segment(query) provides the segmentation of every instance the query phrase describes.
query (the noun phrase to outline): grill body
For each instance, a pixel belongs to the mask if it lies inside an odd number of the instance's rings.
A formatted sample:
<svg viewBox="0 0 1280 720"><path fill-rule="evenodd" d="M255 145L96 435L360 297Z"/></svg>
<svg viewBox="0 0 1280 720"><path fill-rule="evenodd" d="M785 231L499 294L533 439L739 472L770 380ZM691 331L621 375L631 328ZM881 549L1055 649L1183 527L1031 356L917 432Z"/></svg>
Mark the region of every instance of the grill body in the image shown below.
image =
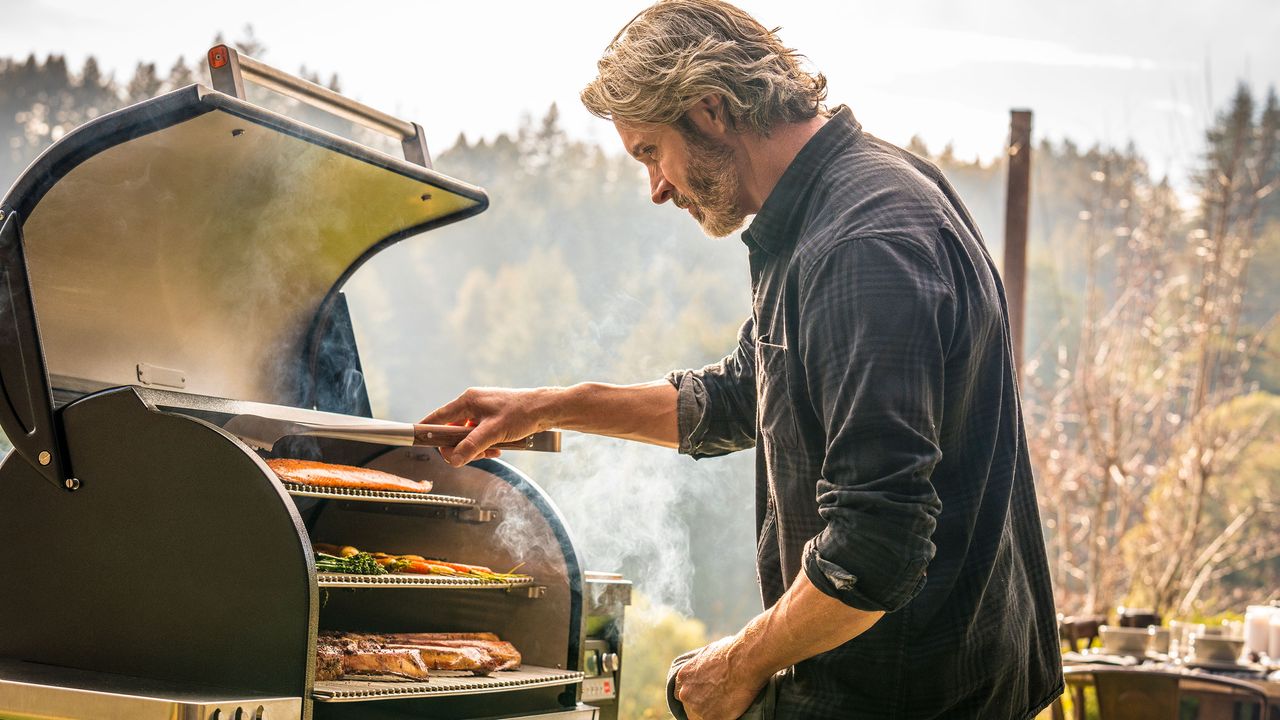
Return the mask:
<svg viewBox="0 0 1280 720"><path fill-rule="evenodd" d="M56 142L17 182L0 207L0 424L15 446L0 462L0 584L23 591L0 593L0 713L7 717L248 718L609 718L615 716L627 582L585 574L568 527L548 495L514 466L494 459L452 469L434 451L318 438L289 438L267 453L255 451L222 427L241 412L340 424L371 415L342 284L364 261L393 242L484 210L485 192L434 172L422 146L418 164L397 160L197 84L99 118ZM514 644L525 658L522 670L483 678L436 677L424 684L314 680L316 633L327 629L366 632L492 631ZM312 545L318 541L507 568L518 566L532 581L503 584L417 578L347 577L315 572ZM436 485L430 496L316 489L282 484L263 462L274 455L381 469Z"/></svg>

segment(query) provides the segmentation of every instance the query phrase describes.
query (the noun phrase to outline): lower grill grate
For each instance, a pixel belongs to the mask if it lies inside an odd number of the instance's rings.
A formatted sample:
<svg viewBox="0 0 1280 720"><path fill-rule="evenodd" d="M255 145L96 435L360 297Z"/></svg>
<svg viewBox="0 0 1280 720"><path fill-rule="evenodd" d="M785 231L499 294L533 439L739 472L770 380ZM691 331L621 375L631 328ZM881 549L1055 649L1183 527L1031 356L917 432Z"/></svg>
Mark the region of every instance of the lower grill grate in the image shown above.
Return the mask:
<svg viewBox="0 0 1280 720"><path fill-rule="evenodd" d="M428 682L383 682L354 680L316 681L312 697L319 702L350 702L405 697L438 697L490 693L540 687L578 683L584 678L583 673L535 666L525 666L518 670L497 672L490 676L478 676L434 670Z"/></svg>

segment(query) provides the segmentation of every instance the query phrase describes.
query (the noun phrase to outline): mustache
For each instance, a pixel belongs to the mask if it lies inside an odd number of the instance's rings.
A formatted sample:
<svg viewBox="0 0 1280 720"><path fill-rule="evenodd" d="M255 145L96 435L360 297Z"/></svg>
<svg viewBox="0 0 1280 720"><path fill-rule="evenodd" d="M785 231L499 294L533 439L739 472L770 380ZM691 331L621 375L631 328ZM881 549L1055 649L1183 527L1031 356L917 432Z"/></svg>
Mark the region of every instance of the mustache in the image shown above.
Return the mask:
<svg viewBox="0 0 1280 720"><path fill-rule="evenodd" d="M690 211L696 220L700 223L704 220L705 214L700 206L689 197L679 193L675 193L672 197L672 202L678 209Z"/></svg>

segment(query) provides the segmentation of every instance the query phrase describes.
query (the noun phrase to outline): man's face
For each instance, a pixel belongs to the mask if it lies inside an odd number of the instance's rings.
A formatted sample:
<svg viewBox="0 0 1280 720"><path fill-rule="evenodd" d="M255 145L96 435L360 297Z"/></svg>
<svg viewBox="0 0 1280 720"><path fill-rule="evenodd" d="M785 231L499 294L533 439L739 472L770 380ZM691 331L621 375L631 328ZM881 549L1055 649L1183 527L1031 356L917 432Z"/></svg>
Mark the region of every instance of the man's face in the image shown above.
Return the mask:
<svg viewBox="0 0 1280 720"><path fill-rule="evenodd" d="M687 210L710 237L723 237L740 228L747 214L741 210L741 182L734 163L734 153L731 148L693 130L688 135L671 125L630 125L616 122L615 126L628 152L645 166L649 174L652 200L658 204L671 200L677 207Z"/></svg>

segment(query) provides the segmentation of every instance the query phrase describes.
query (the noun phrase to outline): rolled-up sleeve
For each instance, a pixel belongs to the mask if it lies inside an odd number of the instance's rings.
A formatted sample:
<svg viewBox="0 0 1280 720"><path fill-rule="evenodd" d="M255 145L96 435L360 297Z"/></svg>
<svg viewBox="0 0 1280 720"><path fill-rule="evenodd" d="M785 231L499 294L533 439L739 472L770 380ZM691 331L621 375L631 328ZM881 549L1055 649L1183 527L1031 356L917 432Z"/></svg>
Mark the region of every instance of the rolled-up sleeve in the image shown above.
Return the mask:
<svg viewBox="0 0 1280 720"><path fill-rule="evenodd" d="M807 390L825 431L825 455L817 485L818 511L826 527L804 547L802 562L807 577L822 591L855 608L891 612L904 606L924 586L926 569L936 550L931 539L941 507L930 476L941 457L939 433L943 403L945 357L956 318L955 293L927 252L906 238L852 238L833 245L800 274L799 350Z"/></svg>
<svg viewBox="0 0 1280 720"><path fill-rule="evenodd" d="M668 374L667 378L677 390L679 451L695 458L711 457L753 447L755 442L756 404L754 334L753 319L748 319L740 329L737 348L724 358L699 370L679 370Z"/></svg>

